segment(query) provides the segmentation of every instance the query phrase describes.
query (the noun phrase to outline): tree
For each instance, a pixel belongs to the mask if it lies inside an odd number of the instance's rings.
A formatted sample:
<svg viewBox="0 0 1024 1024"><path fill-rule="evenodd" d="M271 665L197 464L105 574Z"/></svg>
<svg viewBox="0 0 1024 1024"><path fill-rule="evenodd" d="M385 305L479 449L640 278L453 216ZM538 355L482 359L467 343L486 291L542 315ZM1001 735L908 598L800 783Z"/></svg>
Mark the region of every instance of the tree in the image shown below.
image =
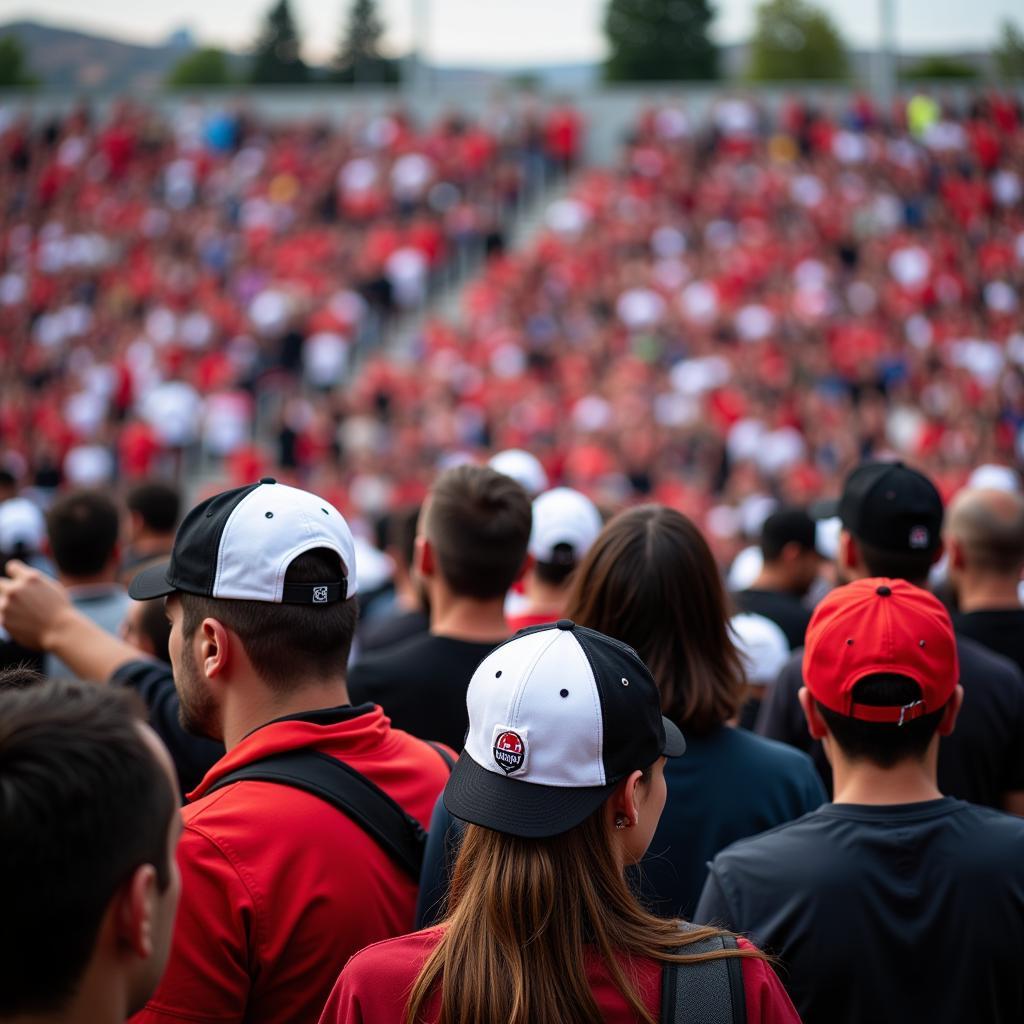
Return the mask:
<svg viewBox="0 0 1024 1024"><path fill-rule="evenodd" d="M1002 22L999 44L994 52L995 62L1000 75L1006 78L1019 78L1024 77L1024 34L1011 20L1007 19Z"/></svg>
<svg viewBox="0 0 1024 1024"><path fill-rule="evenodd" d="M280 84L303 83L309 81L309 69L300 55L300 40L288 0L278 0L268 13L263 29L255 45L249 79L253 84Z"/></svg>
<svg viewBox="0 0 1024 1024"><path fill-rule="evenodd" d="M232 79L227 56L222 49L206 47L194 51L181 59L171 71L167 80L168 87L177 88L185 88L203 86L225 86L231 84Z"/></svg>
<svg viewBox="0 0 1024 1024"><path fill-rule="evenodd" d="M388 83L397 82L399 77L397 62L381 55L380 44L384 31L375 0L354 0L349 12L345 31L337 54L333 63L332 80L349 84Z"/></svg>
<svg viewBox="0 0 1024 1024"><path fill-rule="evenodd" d="M906 80L957 79L965 80L974 79L978 77L977 69L961 61L941 55L931 55L923 58L901 73L900 77Z"/></svg>
<svg viewBox="0 0 1024 1024"><path fill-rule="evenodd" d="M764 0L757 9L748 75L755 80L841 79L847 74L847 61L844 43L837 28L826 13L804 0Z"/></svg>
<svg viewBox="0 0 1024 1024"><path fill-rule="evenodd" d="M610 52L605 69L605 77L611 81L702 80L716 78L717 52L707 33L713 14L709 0L609 0L604 22L604 30L609 42Z"/></svg>
<svg viewBox="0 0 1024 1024"><path fill-rule="evenodd" d="M19 39L12 35L0 37L0 88L18 88L33 87L38 84L38 80L29 71L24 49Z"/></svg>

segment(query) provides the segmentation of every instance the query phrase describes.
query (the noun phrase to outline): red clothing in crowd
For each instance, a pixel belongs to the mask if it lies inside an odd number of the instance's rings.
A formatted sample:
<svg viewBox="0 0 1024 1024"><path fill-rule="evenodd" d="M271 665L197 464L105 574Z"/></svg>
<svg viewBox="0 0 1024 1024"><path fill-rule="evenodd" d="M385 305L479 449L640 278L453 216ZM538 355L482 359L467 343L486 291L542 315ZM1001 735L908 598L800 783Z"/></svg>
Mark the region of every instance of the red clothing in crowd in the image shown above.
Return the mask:
<svg viewBox="0 0 1024 1024"><path fill-rule="evenodd" d="M449 772L440 754L427 744L393 728L379 707L333 709L275 721L248 735L209 771L183 811L185 825L178 856L184 886L170 959L160 986L144 1010L132 1018L133 1024L157 1024L168 1021L265 1024L316 1022L343 965L359 949L413 927L417 886L364 831L343 814L312 794L273 783L246 780L209 793L210 786L231 771L267 755L309 747L338 758L377 784L426 827Z"/></svg>
<svg viewBox="0 0 1024 1024"><path fill-rule="evenodd" d="M442 935L441 928L433 928L370 946L352 959L340 976L320 1019L320 1024L402 1024L410 986ZM748 1024L799 1024L799 1017L781 983L769 965L762 960L745 959L742 964ZM604 1024L636 1024L639 1019L615 986L600 960L596 957L588 959L587 970ZM633 962L639 991L651 1013L658 1018L661 1000L661 964L642 958ZM428 1022L437 1020L439 995L435 994L423 1018ZM741 938L740 945L750 945Z"/></svg>

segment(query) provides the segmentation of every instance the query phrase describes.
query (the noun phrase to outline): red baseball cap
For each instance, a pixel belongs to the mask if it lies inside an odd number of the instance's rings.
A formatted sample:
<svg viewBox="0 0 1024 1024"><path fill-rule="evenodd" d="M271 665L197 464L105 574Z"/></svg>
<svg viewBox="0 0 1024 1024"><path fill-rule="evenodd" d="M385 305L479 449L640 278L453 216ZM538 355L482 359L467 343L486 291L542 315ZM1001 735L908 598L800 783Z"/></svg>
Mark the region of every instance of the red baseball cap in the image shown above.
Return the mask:
<svg viewBox="0 0 1024 1024"><path fill-rule="evenodd" d="M939 600L926 591L901 580L873 577L836 588L818 605L808 628L803 660L803 677L808 690L820 704L836 713L866 722L901 724L938 710L949 701L960 678L956 642L949 614ZM852 694L857 681L876 674L900 675L914 681L920 689L920 698L906 705L882 707L855 703Z"/></svg>

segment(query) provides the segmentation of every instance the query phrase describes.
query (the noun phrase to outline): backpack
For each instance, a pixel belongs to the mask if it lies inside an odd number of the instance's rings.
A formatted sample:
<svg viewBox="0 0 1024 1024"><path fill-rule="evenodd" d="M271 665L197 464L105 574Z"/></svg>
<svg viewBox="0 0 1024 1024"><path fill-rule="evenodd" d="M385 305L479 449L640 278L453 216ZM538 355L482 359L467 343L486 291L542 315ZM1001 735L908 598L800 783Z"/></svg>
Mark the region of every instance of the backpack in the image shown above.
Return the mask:
<svg viewBox="0 0 1024 1024"><path fill-rule="evenodd" d="M661 1024L746 1024L746 1000L742 974L742 961L739 956L684 964L666 963L662 972L662 989ZM736 939L730 935L718 935L680 947L673 952L684 954L703 953L737 948ZM692 930L693 926L683 924L683 930Z"/></svg>
<svg viewBox="0 0 1024 1024"><path fill-rule="evenodd" d="M212 792L237 782L249 780L266 781L287 785L318 797L344 814L375 840L382 849L415 881L419 880L427 837L424 827L383 790L365 776L340 760L316 750L305 748L264 757L232 771L215 783L208 792ZM451 771L455 762L443 747L427 741Z"/></svg>

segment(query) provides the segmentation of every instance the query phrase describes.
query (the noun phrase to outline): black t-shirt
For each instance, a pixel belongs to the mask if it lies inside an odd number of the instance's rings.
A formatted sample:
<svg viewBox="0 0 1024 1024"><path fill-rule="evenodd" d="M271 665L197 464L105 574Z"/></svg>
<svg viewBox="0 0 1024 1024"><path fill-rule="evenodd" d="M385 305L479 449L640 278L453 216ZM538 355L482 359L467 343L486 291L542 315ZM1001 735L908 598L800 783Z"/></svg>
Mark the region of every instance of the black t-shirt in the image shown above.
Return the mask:
<svg viewBox="0 0 1024 1024"><path fill-rule="evenodd" d="M714 923L747 935L765 951L780 957L779 973L805 1024L872 1024L1021 1022L1024 1012L1024 820L948 798L920 803L890 806L828 805L797 820L729 847L713 860L694 920Z"/></svg>
<svg viewBox="0 0 1024 1024"><path fill-rule="evenodd" d="M139 694L147 707L150 725L167 747L176 769L183 796L196 787L212 765L225 754L223 744L186 733L180 721L180 702L174 683L171 667L163 663L139 659L121 666L112 676L110 682L133 690Z"/></svg>
<svg viewBox="0 0 1024 1024"><path fill-rule="evenodd" d="M1024 790L1024 677L1015 664L958 634L957 641L964 701L954 732L940 741L938 771L939 789L947 795L998 809L1003 806L1003 793ZM802 652L795 652L764 697L757 722L758 733L790 744L811 754L828 791L832 791L832 774L820 742L810 738L797 695L802 685Z"/></svg>
<svg viewBox="0 0 1024 1024"><path fill-rule="evenodd" d="M792 651L804 644L805 633L812 614L795 596L788 593L750 588L733 594L734 602L740 611L764 616L777 624L786 637Z"/></svg>
<svg viewBox="0 0 1024 1024"><path fill-rule="evenodd" d="M1024 670L1024 609L1009 609L1005 610L984 610L965 613L959 612L952 615L954 627L958 633L970 637L990 650L1011 660Z"/></svg>
<svg viewBox="0 0 1024 1024"><path fill-rule="evenodd" d="M357 642L360 655L367 655L371 652L389 648L417 634L425 633L429 627L429 617L426 612L415 611L402 611L377 618L370 619L360 623Z"/></svg>
<svg viewBox="0 0 1024 1024"><path fill-rule="evenodd" d="M380 705L395 727L422 739L439 741L457 751L462 749L468 726L466 693L470 679L477 666L493 649L495 644L470 642L426 633L416 635L389 649L372 653L359 660L349 673L348 684L352 703L371 702Z"/></svg>

